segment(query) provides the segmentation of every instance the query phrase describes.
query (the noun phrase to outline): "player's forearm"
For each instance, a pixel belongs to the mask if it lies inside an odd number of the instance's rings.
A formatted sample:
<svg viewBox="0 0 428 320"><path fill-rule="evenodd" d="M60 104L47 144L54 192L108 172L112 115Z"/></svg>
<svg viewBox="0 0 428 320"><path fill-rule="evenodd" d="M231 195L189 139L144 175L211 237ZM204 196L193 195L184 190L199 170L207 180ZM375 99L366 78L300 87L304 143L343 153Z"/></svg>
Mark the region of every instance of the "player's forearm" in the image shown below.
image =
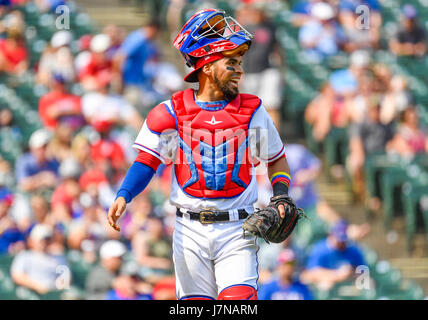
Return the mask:
<svg viewBox="0 0 428 320"><path fill-rule="evenodd" d="M126 201L128 203L135 197L143 191L150 181L155 173L154 169L142 163L138 162L134 162L129 169L121 186L117 194L116 198L123 197Z"/></svg>

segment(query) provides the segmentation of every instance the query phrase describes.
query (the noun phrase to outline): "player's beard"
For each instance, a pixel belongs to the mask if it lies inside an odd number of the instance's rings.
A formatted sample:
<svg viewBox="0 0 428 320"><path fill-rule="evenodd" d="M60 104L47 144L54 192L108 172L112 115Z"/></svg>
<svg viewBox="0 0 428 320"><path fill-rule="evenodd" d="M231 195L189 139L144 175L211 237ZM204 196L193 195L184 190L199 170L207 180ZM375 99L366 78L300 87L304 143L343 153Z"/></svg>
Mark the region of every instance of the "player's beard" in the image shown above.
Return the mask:
<svg viewBox="0 0 428 320"><path fill-rule="evenodd" d="M213 78L216 85L223 94L225 99L228 101L231 101L235 99L239 93L239 89L238 87L234 88L229 85L230 81L227 81L222 83L218 78L216 74L215 74Z"/></svg>

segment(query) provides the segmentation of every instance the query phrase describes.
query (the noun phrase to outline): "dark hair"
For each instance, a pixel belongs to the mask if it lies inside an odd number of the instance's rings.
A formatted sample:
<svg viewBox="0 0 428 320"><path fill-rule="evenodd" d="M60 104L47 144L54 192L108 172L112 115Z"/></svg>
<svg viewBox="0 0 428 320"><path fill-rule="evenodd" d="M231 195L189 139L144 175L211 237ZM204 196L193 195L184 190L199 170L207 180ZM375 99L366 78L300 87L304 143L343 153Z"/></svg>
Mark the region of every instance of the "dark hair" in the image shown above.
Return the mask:
<svg viewBox="0 0 428 320"><path fill-rule="evenodd" d="M161 28L161 23L158 18L153 18L148 21L148 22L144 24L144 27L153 27L159 29Z"/></svg>
<svg viewBox="0 0 428 320"><path fill-rule="evenodd" d="M413 110L413 111L417 112L417 110L415 106L411 105L410 105L403 110L401 112L399 116L400 122L404 122L405 118L405 116L408 112Z"/></svg>

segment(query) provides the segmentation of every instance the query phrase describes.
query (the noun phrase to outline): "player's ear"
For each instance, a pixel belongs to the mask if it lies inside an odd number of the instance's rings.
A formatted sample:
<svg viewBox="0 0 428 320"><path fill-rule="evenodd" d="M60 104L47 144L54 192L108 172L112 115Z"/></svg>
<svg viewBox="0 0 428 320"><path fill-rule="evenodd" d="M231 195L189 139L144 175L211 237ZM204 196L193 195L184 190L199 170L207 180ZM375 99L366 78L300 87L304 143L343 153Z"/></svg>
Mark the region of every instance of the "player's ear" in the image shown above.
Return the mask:
<svg viewBox="0 0 428 320"><path fill-rule="evenodd" d="M208 76L212 76L213 72L213 63L208 63L203 66L201 71L206 75Z"/></svg>

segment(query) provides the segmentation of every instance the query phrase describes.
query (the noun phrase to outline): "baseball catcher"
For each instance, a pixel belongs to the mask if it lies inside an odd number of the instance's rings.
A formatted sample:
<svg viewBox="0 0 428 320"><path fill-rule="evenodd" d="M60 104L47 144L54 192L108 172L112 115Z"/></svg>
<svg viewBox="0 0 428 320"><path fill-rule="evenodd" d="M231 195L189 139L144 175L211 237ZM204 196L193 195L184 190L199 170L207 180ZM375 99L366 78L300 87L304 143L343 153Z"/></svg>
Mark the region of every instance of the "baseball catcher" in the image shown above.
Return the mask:
<svg viewBox="0 0 428 320"><path fill-rule="evenodd" d="M287 238L302 215L288 196L288 188L291 180L284 145L270 116L258 96L239 92L239 82L244 73L242 66L243 57L250 48L253 36L234 19L221 10L206 9L197 12L187 21L172 44L182 55L187 65L194 69L183 79L188 82L198 83L198 89L188 89L174 93L171 98L154 107L150 112L133 146L139 153L127 174L108 213L108 219L112 228L119 231L118 219L125 211L127 204L146 187L161 163L172 162L170 203L177 208L173 240L173 258L175 270L177 299L186 300L256 300L258 287L257 235L270 242L280 242ZM258 199L255 167L262 161L267 164L269 177L273 186L274 196L266 209L254 211L254 204ZM250 232L243 235L243 228Z"/></svg>

